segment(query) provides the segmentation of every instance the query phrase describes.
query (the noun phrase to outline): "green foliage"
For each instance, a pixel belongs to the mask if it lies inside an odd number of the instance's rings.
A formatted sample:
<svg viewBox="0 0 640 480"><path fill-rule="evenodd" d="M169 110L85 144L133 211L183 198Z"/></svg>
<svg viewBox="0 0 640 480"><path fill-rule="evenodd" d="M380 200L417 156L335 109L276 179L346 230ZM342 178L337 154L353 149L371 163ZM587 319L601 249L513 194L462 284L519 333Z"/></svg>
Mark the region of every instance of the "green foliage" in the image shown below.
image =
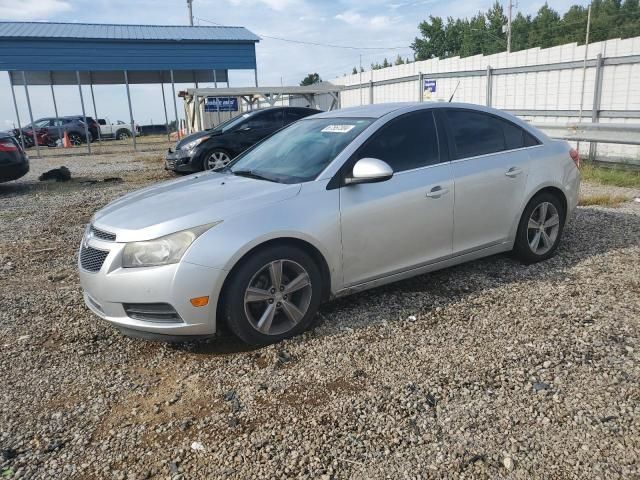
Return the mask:
<svg viewBox="0 0 640 480"><path fill-rule="evenodd" d="M315 84L320 83L322 80L318 73L309 73L300 83L301 86L307 86Z"/></svg>
<svg viewBox="0 0 640 480"><path fill-rule="evenodd" d="M497 0L486 12L479 12L471 18L457 19L449 17L445 21L440 17L431 16L418 25L420 36L415 39L411 46L418 61L436 57L443 58L458 56L463 57L480 54L489 55L507 50L507 33L502 31L508 22L503 8ZM516 51L535 47L546 48L572 42L583 44L585 40L588 9L581 5L573 5L562 15L545 3L533 17L519 13L512 19L512 29L511 50ZM640 0L593 0L592 9L590 43L615 38L628 38L640 35Z"/></svg>
<svg viewBox="0 0 640 480"><path fill-rule="evenodd" d="M357 74L358 72L357 68L355 67L353 67L352 74Z"/></svg>

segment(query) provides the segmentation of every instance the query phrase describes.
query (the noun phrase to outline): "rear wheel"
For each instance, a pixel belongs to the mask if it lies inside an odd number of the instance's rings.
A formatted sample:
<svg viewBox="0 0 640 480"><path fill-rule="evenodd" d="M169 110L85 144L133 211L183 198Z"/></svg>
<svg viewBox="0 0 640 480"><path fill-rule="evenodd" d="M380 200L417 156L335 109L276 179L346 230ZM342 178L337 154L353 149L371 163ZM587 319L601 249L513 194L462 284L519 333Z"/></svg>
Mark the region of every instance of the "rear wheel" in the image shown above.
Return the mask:
<svg viewBox="0 0 640 480"><path fill-rule="evenodd" d="M130 138L131 136L129 131L127 130L121 129L123 130L119 130L116 134L116 139L121 140L126 140Z"/></svg>
<svg viewBox="0 0 640 480"><path fill-rule="evenodd" d="M528 263L532 263L548 259L554 254L560 242L564 226L566 213L563 204L557 196L547 191L536 195L529 203L525 209L520 221L514 246L514 252L519 258Z"/></svg>
<svg viewBox="0 0 640 480"><path fill-rule="evenodd" d="M299 248L288 246L270 246L253 254L241 264L232 275L224 293L225 297L223 309L225 321L233 333L248 344L259 345L274 343L302 332L311 325L321 300L322 278L319 268L308 254Z"/></svg>
<svg viewBox="0 0 640 480"><path fill-rule="evenodd" d="M231 159L231 155L225 150L216 148L216 149L206 153L204 158L203 165L203 170L207 171L210 170L220 170L226 167L230 163Z"/></svg>

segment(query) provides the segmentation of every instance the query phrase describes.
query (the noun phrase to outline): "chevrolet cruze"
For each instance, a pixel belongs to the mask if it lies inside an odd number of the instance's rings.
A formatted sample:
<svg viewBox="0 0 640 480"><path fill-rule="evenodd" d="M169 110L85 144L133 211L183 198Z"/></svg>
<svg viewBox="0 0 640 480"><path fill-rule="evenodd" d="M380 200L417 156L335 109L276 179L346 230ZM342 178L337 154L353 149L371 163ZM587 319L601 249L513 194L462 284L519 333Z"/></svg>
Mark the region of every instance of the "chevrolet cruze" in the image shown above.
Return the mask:
<svg viewBox="0 0 640 480"><path fill-rule="evenodd" d="M249 344L267 344L297 334L310 326L320 303L326 300L497 253L512 251L526 263L548 259L557 249L566 222L576 206L580 179L578 154L566 142L554 140L519 119L497 110L473 105L448 103L371 105L318 114L299 121L279 131L235 159L224 171L198 174L139 190L111 203L93 216L82 241L78 262L86 305L97 315L131 336L171 340L213 335L224 322L235 335Z"/></svg>

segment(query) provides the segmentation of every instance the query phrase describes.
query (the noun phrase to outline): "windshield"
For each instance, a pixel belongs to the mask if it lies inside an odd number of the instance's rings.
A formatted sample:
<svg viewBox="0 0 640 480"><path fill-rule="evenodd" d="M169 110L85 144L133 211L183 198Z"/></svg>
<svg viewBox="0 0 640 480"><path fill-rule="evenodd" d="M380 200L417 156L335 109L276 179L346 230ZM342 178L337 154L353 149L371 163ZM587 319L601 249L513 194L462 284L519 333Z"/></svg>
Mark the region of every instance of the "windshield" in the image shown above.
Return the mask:
<svg viewBox="0 0 640 480"><path fill-rule="evenodd" d="M313 180L334 160L339 153L374 121L369 118L320 118L301 120L278 132L241 156L230 167L231 172L238 174L247 174L282 183L298 183Z"/></svg>
<svg viewBox="0 0 640 480"><path fill-rule="evenodd" d="M222 131L220 132L226 132L233 128L240 123L251 116L252 116L253 112L250 112L239 115L219 124L215 127L210 130L216 132Z"/></svg>

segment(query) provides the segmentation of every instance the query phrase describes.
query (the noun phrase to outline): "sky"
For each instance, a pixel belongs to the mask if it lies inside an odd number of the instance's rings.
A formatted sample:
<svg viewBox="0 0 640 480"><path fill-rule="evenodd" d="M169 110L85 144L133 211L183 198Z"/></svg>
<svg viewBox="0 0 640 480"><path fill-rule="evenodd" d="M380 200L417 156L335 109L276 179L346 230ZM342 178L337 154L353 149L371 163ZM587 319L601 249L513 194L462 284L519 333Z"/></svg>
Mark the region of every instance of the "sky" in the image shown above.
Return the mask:
<svg viewBox="0 0 640 480"><path fill-rule="evenodd" d="M417 24L430 15L460 17L471 16L490 7L494 0L324 0L193 0L194 25L218 24L244 26L263 39L256 46L259 82L261 86L297 85L308 73L317 72L325 81L351 72L361 59L367 70L372 62L381 62L386 57L391 60L399 54L404 57L412 57L413 53L409 46L418 34ZM0 0L0 21L41 21L169 25L188 24L187 0L20 0ZM140 124L165 123L160 85L132 85L131 93L135 121ZM99 86L94 89L98 116L129 121L129 116L125 90L123 86ZM11 128L16 121L7 74L0 71L0 130ZM56 92L60 115L80 114L81 108L77 86L58 86ZM54 114L49 87L29 87L34 119ZM230 86L253 86L253 71L230 71ZM21 122L26 123L28 112L23 87L15 87ZM513 12L534 13L544 4L544 0L521 2ZM562 13L572 4L585 1L550 0L549 5ZM335 48L300 44L266 37L273 37L343 46L348 48ZM94 115L87 86L84 91L87 115ZM189 85L177 85L178 90Z"/></svg>

